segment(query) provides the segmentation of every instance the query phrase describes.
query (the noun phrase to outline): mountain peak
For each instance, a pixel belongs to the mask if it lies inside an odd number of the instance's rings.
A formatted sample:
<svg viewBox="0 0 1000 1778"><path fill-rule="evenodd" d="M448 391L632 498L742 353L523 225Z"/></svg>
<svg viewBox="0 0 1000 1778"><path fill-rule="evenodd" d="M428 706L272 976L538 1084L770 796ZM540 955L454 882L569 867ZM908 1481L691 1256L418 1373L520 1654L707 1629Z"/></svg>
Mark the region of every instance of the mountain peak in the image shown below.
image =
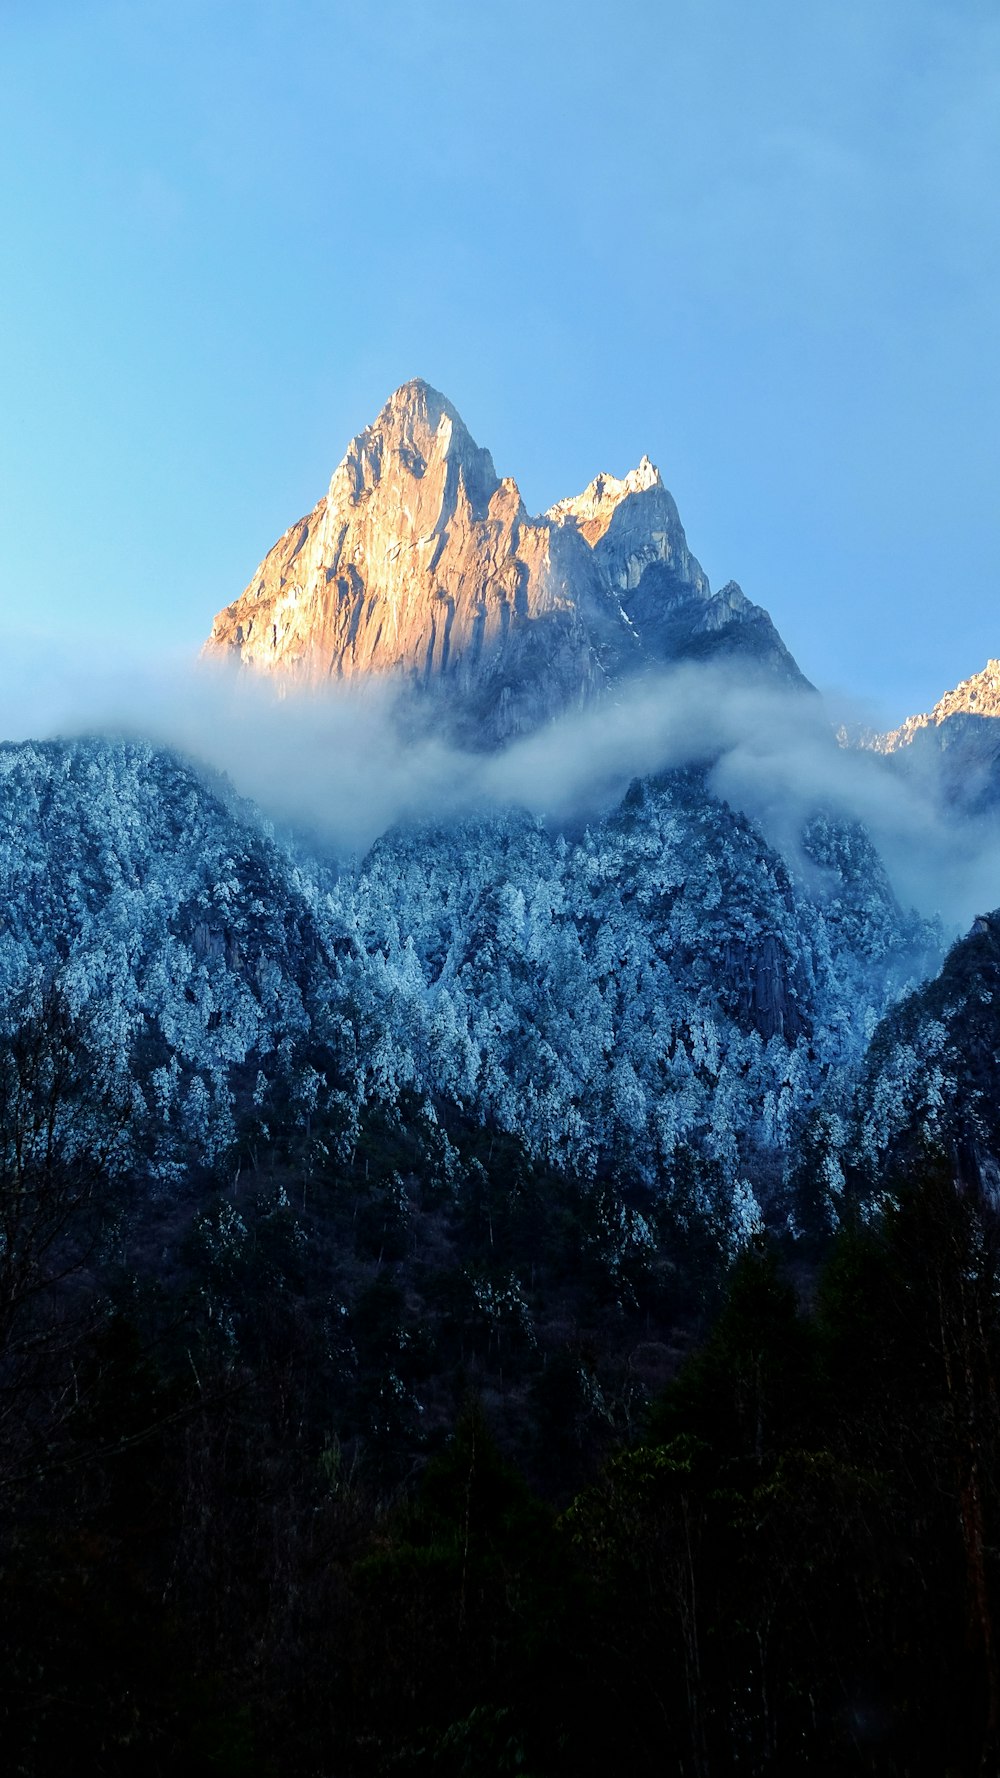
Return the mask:
<svg viewBox="0 0 1000 1778"><path fill-rule="evenodd" d="M530 519L513 480L498 480L490 453L475 442L452 403L417 377L395 389L373 422L352 440L322 500L275 544L240 598L217 615L206 650L309 684L387 674L421 695L436 690L440 718L465 740L492 746L593 698L630 673L682 657L696 638L699 655L741 642L752 607L712 599L707 579L688 549L676 506L648 455L623 478L599 474L582 494ZM769 648L780 672L788 673L781 643Z"/></svg>
<svg viewBox="0 0 1000 1778"><path fill-rule="evenodd" d="M413 378L404 382L390 395L377 416L372 429L410 423L429 424L435 430L443 416L465 430L461 417L453 405L443 394L421 378Z"/></svg>
<svg viewBox="0 0 1000 1778"><path fill-rule="evenodd" d="M575 522L588 542L593 546L604 536L619 505L631 496L658 489L667 494L659 470L645 454L638 465L623 478L618 478L605 472L599 473L580 494L563 499L547 510L546 517L557 523Z"/></svg>
<svg viewBox="0 0 1000 1778"><path fill-rule="evenodd" d="M943 694L931 711L911 716L895 730L873 737L868 743L875 751L890 753L910 744L920 730L940 727L955 716L1000 717L1000 659L990 658L983 669Z"/></svg>
<svg viewBox="0 0 1000 1778"><path fill-rule="evenodd" d="M386 401L373 423L356 435L332 478L328 499L334 506L363 500L387 476L397 487L403 512L412 510L412 501L405 482L423 480L429 472L440 471L448 480L447 463L456 466L451 479L460 478L476 512L483 513L499 482L489 452L477 446L457 410L445 396L419 377L400 385Z"/></svg>

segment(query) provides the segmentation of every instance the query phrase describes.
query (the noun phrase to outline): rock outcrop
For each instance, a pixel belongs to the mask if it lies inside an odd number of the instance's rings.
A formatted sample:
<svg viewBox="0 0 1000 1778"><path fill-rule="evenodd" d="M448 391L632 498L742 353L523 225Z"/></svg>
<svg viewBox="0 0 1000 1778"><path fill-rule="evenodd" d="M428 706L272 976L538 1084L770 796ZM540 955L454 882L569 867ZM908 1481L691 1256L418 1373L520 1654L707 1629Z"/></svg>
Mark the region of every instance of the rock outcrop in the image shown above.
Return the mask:
<svg viewBox="0 0 1000 1778"><path fill-rule="evenodd" d="M431 700L453 733L474 744L493 746L595 696L632 673L687 656L737 651L794 682L802 679L765 614L732 584L715 597L686 541L675 503L648 457L623 480L602 474L581 494L534 518L527 514L515 481L497 477L490 454L475 443L452 404L419 379L397 389L374 423L353 440L323 499L277 541L240 598L217 616L205 651L312 686L372 675L389 675Z"/></svg>
<svg viewBox="0 0 1000 1778"><path fill-rule="evenodd" d="M572 523L591 546L614 587L624 595L637 589L647 566L654 562L666 565L678 581L706 599L709 595L709 583L696 559L690 554L675 502L663 485L659 471L645 455L636 469L620 480L604 473L596 477L580 495L557 502L544 516L558 524Z"/></svg>
<svg viewBox="0 0 1000 1778"><path fill-rule="evenodd" d="M984 669L944 694L931 711L909 717L897 729L869 737L867 743L875 751L890 753L912 744L919 731L933 727L940 728L957 716L970 716L994 719L1000 717L1000 660L989 659Z"/></svg>
<svg viewBox="0 0 1000 1778"><path fill-rule="evenodd" d="M945 812L953 816L994 815L1000 803L1000 660L989 659L984 669L944 694L931 711L909 717L898 728L882 734L867 732L860 737L861 744L877 752L895 756L900 766L930 781Z"/></svg>

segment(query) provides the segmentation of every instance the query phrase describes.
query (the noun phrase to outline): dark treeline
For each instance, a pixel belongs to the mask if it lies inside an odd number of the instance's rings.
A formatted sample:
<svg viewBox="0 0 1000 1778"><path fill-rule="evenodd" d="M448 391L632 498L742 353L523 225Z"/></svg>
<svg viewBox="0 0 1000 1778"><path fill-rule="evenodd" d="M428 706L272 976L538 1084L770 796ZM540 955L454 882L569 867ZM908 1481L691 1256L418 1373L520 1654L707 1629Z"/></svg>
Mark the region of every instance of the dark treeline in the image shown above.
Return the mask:
<svg viewBox="0 0 1000 1778"><path fill-rule="evenodd" d="M40 1774L497 1775L780 1773L979 1774L998 1768L997 1551L1000 1540L1000 1245L994 1211L934 1157L910 1164L883 1201L824 1247L751 1240L734 1257L684 1205L710 1201L713 1183L693 1156L666 1206L610 1179L584 1188L531 1162L511 1140L424 1113L369 1120L349 1158L334 1163L327 1131L264 1127L249 1102L236 1149L220 1175L197 1173L156 1201L113 1173L114 1132L129 1110L79 1066L67 1015L48 1006L0 1054L0 1653L4 1763L12 1773Z"/></svg>

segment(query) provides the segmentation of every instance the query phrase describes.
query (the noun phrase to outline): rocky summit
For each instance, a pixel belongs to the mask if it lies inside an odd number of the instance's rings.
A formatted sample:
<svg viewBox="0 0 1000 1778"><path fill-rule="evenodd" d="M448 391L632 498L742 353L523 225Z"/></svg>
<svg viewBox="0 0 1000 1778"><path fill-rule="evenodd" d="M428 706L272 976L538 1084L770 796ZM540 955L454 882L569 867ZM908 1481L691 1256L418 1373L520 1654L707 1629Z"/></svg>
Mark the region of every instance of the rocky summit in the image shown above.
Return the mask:
<svg viewBox="0 0 1000 1778"><path fill-rule="evenodd" d="M531 518L513 479L497 477L490 453L476 444L450 401L419 379L396 390L373 423L353 439L322 500L278 539L239 598L216 617L205 651L312 687L369 676L391 676L442 710L452 732L477 745L495 746L567 709L586 704L629 675L687 658L735 656L791 683L805 683L768 617L732 581L716 595L688 546L674 500L648 457L623 479L600 474L583 493Z"/></svg>
<svg viewBox="0 0 1000 1778"><path fill-rule="evenodd" d="M941 808L950 816L994 815L1000 801L1000 660L990 658L983 669L944 694L929 712L909 716L897 729L884 733L865 733L860 744L893 757L901 769L920 777L935 791Z"/></svg>
<svg viewBox="0 0 1000 1778"><path fill-rule="evenodd" d="M928 729L941 729L957 717L967 716L992 719L1000 717L1000 660L990 658L983 669L944 694L930 712L909 716L897 729L870 737L868 744L876 751L890 753L912 744L919 732Z"/></svg>

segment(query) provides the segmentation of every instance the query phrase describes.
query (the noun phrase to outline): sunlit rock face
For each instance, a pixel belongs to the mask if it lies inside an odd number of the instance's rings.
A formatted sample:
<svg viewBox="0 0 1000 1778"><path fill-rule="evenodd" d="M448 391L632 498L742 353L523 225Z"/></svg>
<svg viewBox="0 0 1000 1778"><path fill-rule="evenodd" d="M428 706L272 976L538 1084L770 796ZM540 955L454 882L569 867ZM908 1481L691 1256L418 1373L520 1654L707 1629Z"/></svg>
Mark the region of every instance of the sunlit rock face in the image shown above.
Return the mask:
<svg viewBox="0 0 1000 1778"><path fill-rule="evenodd" d="M908 717L898 728L883 734L864 734L861 743L878 752L895 755L903 768L935 783L945 809L952 814L992 813L1000 803L1000 660L989 659L984 669L944 694L931 711Z"/></svg>
<svg viewBox="0 0 1000 1778"><path fill-rule="evenodd" d="M871 737L869 743L876 751L893 752L912 743L919 731L933 727L939 728L957 716L1000 718L1000 660L989 659L984 669L944 694L930 712L909 717L895 730Z"/></svg>
<svg viewBox="0 0 1000 1778"><path fill-rule="evenodd" d="M490 453L476 445L452 404L419 379L397 389L373 424L353 440L322 501L275 544L240 598L217 616L206 651L312 686L364 676L389 675L424 697L462 739L490 747L571 708L582 706L630 674L688 655L719 652L718 639L745 635L751 656L787 678L802 681L767 617L731 586L715 597L687 545L675 504L648 458L624 479L599 475L582 495L559 503L540 519L528 516L514 480L497 478Z"/></svg>

